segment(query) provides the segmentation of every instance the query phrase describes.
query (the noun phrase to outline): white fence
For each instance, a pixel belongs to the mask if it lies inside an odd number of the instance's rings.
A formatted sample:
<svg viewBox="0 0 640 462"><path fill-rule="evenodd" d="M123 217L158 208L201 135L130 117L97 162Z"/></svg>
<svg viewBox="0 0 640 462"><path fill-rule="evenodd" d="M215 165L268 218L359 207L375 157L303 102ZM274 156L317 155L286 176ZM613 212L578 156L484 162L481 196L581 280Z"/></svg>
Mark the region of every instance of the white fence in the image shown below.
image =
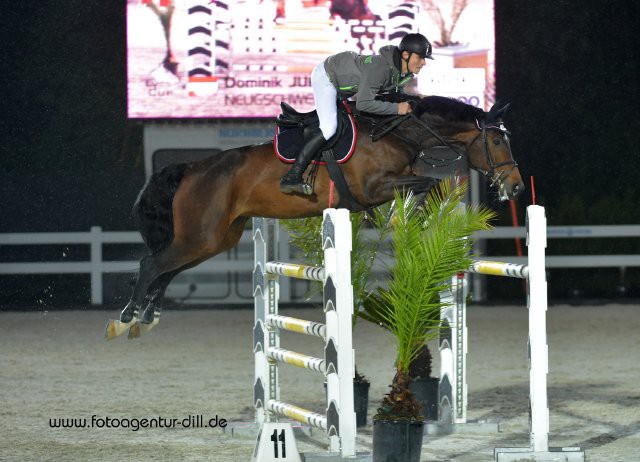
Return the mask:
<svg viewBox="0 0 640 462"><path fill-rule="evenodd" d="M0 262L0 274L89 274L91 278L91 304L102 304L104 299L103 292L103 274L108 273L132 273L138 270L138 260L126 260L104 261L103 256L103 244L120 244L124 245L141 244L142 240L139 234L133 231L104 231L99 227L92 227L89 232L48 233L10 233L0 234L0 246L33 245L88 245L90 249L90 258L84 261L26 262ZM196 275L217 275L238 274L247 275L247 297L240 296L230 297L219 301L227 303L237 302L250 303L252 298L250 275L253 267L253 249L251 231L246 230L239 243L247 250L242 252L232 250L216 257L186 272L185 278ZM640 267L640 254L615 254L613 255L596 255L546 256L546 268ZM640 225L610 225L606 226L548 226L548 239L605 238L640 238ZM523 238L527 235L524 227L498 227L491 231L478 233L475 237L482 239L494 239ZM490 255L491 259L520 264L526 263L526 257ZM281 288L281 299L285 302L292 300L290 284L284 283ZM282 258L289 259L288 239L281 237L280 241ZM168 295L172 292L169 286Z"/></svg>

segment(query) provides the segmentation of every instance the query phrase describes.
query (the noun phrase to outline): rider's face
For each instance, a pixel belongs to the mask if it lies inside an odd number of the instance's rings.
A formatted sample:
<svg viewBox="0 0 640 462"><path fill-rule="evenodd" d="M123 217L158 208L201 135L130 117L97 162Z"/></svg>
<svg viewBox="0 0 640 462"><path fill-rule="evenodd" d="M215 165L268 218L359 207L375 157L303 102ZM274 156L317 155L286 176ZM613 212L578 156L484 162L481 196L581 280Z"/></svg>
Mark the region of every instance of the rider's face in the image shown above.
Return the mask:
<svg viewBox="0 0 640 462"><path fill-rule="evenodd" d="M422 68L426 63L426 59L421 57L417 54L413 53L410 58L408 66L409 73L410 72L414 74L418 74Z"/></svg>
<svg viewBox="0 0 640 462"><path fill-rule="evenodd" d="M402 61L403 72L410 72L414 74L418 74L422 68L426 63L426 59L421 57L415 53L411 53L410 58L408 52L404 50L403 55L403 63ZM408 64L406 59L409 58Z"/></svg>

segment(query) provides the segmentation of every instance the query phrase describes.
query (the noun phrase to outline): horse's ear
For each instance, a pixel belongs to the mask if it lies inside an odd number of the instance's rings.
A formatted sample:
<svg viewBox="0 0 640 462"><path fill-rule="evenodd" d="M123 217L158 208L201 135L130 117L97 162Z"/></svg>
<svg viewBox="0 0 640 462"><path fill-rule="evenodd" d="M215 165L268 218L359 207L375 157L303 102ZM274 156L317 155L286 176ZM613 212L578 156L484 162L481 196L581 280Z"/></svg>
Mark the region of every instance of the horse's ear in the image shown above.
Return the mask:
<svg viewBox="0 0 640 462"><path fill-rule="evenodd" d="M495 121L503 117L506 112L510 106L510 103L505 104L504 106L500 107L499 102L496 102L490 109L487 115L487 121Z"/></svg>
<svg viewBox="0 0 640 462"><path fill-rule="evenodd" d="M493 121L496 119L497 115L497 111L499 110L498 103L497 101L496 104L495 102L487 113L486 118L487 121Z"/></svg>
<svg viewBox="0 0 640 462"><path fill-rule="evenodd" d="M512 103L507 103L501 108L497 110L496 115L497 118L501 118L505 115L511 104Z"/></svg>

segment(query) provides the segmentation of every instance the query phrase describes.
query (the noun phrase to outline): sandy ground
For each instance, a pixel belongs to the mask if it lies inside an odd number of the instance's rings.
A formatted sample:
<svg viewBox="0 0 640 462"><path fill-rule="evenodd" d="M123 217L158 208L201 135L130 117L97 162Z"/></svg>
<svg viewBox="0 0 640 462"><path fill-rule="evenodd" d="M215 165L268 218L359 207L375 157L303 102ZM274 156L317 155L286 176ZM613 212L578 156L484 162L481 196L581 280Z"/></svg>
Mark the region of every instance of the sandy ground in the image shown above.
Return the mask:
<svg viewBox="0 0 640 462"><path fill-rule="evenodd" d="M216 416L231 421L252 420L253 357L251 352L252 310L166 311L159 326L142 339L105 341L102 333L107 318L118 314L101 311L75 311L40 313L0 312L0 460L19 461L140 461L163 460L245 462L251 458L254 443L251 439L232 438L220 428L105 428L105 418L134 423L134 419L183 419L200 414L207 420ZM581 307L551 306L548 313L550 432L550 446L583 446L590 462L640 462L640 306L606 305ZM423 443L422 461L491 461L495 446L528 446L528 373L526 357L527 315L523 306L471 307L469 314L469 418L499 420L502 432L482 435L426 436ZM370 417L392 380L393 344L389 336L375 326L360 323L354 338L358 368L371 379ZM285 366L281 367L282 399L321 412L324 393L321 379L314 373ZM320 340L289 333L283 337L283 346L310 354L321 355ZM86 428L51 428L52 418L88 419ZM298 448L306 452L324 451L325 439L298 438ZM371 426L358 433L358 446L362 451L371 449ZM318 310L283 310L284 314L320 320ZM93 415L101 428L90 428Z"/></svg>

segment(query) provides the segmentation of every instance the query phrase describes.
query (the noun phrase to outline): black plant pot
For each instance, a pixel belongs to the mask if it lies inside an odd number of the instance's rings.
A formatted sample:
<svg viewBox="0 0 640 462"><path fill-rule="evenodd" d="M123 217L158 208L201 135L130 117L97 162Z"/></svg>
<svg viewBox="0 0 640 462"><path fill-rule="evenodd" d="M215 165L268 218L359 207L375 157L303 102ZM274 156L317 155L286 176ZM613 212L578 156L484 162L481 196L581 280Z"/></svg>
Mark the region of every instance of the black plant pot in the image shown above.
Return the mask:
<svg viewBox="0 0 640 462"><path fill-rule="evenodd" d="M438 398L439 378L435 377L428 377L424 378L420 378L412 379L409 385L410 390L422 407L422 416L427 420L438 421Z"/></svg>
<svg viewBox="0 0 640 462"><path fill-rule="evenodd" d="M354 409L356 416L356 427L363 427L367 425L368 402L368 394L370 386L370 382L361 382L353 381ZM327 382L324 383L325 391L325 399L326 397Z"/></svg>
<svg viewBox="0 0 640 462"><path fill-rule="evenodd" d="M374 418L373 425L373 462L420 462L422 444L424 423L413 421L379 420Z"/></svg>
<svg viewBox="0 0 640 462"><path fill-rule="evenodd" d="M354 382L354 408L356 416L356 427L362 427L366 426L367 422L368 404L368 395L370 386L370 382Z"/></svg>

